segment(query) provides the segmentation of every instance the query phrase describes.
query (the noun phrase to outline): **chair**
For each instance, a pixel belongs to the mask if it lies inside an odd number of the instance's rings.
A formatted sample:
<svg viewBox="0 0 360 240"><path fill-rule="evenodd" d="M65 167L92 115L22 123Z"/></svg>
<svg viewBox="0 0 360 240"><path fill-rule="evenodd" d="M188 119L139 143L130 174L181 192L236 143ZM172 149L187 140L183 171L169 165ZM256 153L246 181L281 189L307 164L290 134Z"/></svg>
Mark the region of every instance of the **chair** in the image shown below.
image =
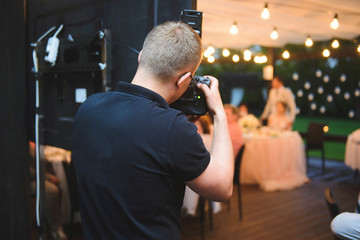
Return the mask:
<svg viewBox="0 0 360 240"><path fill-rule="evenodd" d="M63 161L62 163L63 167L66 177L69 195L71 207L70 208L71 213L70 214L70 218L69 239L71 240L72 238L72 229L74 226L74 215L75 213L80 211L79 200L78 198L77 185L75 174L75 172L72 164L67 162L68 161Z"/></svg>
<svg viewBox="0 0 360 240"><path fill-rule="evenodd" d="M239 217L240 221L241 221L243 217L242 208L241 186L240 179L241 167L241 163L243 154L245 147L245 145L243 145L239 151L235 159L234 173L233 184L237 186L238 200L238 207ZM230 201L228 201L228 207L230 210Z"/></svg>
<svg viewBox="0 0 360 240"><path fill-rule="evenodd" d="M340 213L338 206L334 200L332 194L331 189L329 188L325 188L324 194L326 203L329 210L330 215L331 219L331 220L335 217ZM334 235L334 239L337 240L339 239Z"/></svg>
<svg viewBox="0 0 360 240"><path fill-rule="evenodd" d="M306 138L307 139L306 144L306 151L307 165L307 169L309 169L309 155L308 151L311 150L319 150L321 151L322 169L322 173L326 172L325 171L325 162L324 141L324 131L323 129L325 125L321 123L318 123L310 122L308 126Z"/></svg>
<svg viewBox="0 0 360 240"><path fill-rule="evenodd" d="M204 197L200 196L199 199L199 211L200 219L201 235L201 239L204 240L205 238L205 224L204 226L205 220L205 205L207 201L209 206L208 211L209 216L210 230L213 230L213 216L212 218L213 210L212 205L210 200L205 199Z"/></svg>
<svg viewBox="0 0 360 240"><path fill-rule="evenodd" d="M245 147L245 145L243 145L240 150L237 156L236 157L235 161L234 178L234 184L237 185L238 193L238 205L239 215L239 219L242 220L243 216L242 210L242 206L241 187L240 179L241 175L241 163L243 154Z"/></svg>

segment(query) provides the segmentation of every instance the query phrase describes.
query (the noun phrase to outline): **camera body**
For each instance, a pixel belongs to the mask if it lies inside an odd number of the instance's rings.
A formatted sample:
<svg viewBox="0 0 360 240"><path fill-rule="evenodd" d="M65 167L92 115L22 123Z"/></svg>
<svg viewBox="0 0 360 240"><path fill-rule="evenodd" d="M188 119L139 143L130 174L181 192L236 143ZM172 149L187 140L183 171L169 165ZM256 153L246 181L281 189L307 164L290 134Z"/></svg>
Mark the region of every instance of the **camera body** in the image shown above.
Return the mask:
<svg viewBox="0 0 360 240"><path fill-rule="evenodd" d="M201 89L200 90L197 86L198 83L206 84L209 88L210 86L210 80L209 78L197 76L195 75L192 79L187 89L181 97L176 101L170 105L171 107L181 111L189 115L196 115L200 116L205 115L208 111L208 109L205 96Z"/></svg>

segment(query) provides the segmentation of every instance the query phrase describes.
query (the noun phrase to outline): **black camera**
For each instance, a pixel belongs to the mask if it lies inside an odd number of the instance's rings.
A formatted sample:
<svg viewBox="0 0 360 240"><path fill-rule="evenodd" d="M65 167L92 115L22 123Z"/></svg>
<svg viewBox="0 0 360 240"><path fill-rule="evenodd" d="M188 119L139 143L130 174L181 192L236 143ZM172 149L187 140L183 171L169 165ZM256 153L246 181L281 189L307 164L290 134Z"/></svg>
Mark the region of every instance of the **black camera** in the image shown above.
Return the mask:
<svg viewBox="0 0 360 240"><path fill-rule="evenodd" d="M189 115L196 115L201 116L206 114L208 110L208 109L205 96L201 89L198 88L197 85L199 83L205 84L210 87L210 80L209 78L197 76L195 75L192 79L187 89L183 95L176 101L170 105L171 107L181 111Z"/></svg>

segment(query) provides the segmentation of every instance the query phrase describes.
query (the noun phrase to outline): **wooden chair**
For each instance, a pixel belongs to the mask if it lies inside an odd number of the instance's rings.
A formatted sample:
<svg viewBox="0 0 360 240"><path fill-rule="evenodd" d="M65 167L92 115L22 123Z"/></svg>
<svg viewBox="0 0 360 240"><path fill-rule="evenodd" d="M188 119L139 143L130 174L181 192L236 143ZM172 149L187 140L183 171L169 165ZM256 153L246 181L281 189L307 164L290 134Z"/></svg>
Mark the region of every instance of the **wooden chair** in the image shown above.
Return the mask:
<svg viewBox="0 0 360 240"><path fill-rule="evenodd" d="M331 219L331 220L335 217L340 213L338 206L334 200L333 197L332 193L330 188L325 188L324 195L327 206L328 207ZM334 240L339 240L335 235L334 236Z"/></svg>
<svg viewBox="0 0 360 240"><path fill-rule="evenodd" d="M245 145L243 145L239 151L235 159L234 173L233 184L237 186L238 200L238 209L239 217L240 221L241 221L243 217L242 208L241 186L240 177L241 177L240 172L241 174L241 163L243 154L245 147ZM230 201L228 201L228 209L230 209Z"/></svg>
<svg viewBox="0 0 360 240"><path fill-rule="evenodd" d="M323 127L324 129L325 124L319 123L310 122L308 126L306 137L306 143L305 147L306 147L307 168L308 170L309 168L309 155L308 151L311 150L319 150L321 151L322 169L322 173L326 172L325 171L325 162L324 141L324 132Z"/></svg>
<svg viewBox="0 0 360 240"><path fill-rule="evenodd" d="M66 177L68 189L71 207L70 205L70 209L71 213L70 218L70 225L68 233L69 235L69 240L73 239L72 238L72 230L74 227L74 217L75 213L80 211L79 201L78 196L77 188L77 184L74 170L72 165L66 161L62 161L63 167Z"/></svg>

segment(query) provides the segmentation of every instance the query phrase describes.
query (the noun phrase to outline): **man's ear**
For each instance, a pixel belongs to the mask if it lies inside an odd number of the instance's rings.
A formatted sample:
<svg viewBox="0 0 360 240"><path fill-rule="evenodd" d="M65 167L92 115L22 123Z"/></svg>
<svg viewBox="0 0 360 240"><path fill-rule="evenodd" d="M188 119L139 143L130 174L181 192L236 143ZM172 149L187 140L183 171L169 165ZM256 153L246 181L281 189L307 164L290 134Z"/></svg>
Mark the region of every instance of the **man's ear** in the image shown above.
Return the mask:
<svg viewBox="0 0 360 240"><path fill-rule="evenodd" d="M142 54L142 50L141 50L138 55L138 62L140 62L141 54Z"/></svg>
<svg viewBox="0 0 360 240"><path fill-rule="evenodd" d="M190 74L192 73L188 72L186 73L182 75L181 74L177 81L177 87L179 88L182 86L180 85L187 84L188 86L188 78L192 75Z"/></svg>

